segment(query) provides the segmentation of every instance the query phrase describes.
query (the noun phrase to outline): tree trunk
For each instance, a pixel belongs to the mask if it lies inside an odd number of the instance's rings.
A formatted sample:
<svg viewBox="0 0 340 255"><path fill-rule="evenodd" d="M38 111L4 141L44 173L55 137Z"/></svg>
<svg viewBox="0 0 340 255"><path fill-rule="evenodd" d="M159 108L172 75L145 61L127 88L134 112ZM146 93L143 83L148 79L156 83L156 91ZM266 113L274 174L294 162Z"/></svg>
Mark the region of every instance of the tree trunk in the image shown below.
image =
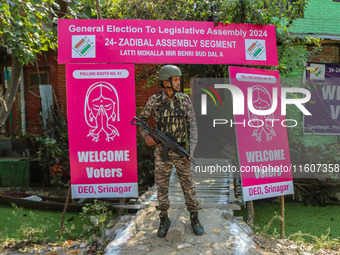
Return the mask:
<svg viewBox="0 0 340 255"><path fill-rule="evenodd" d="M96 0L96 7L97 11L98 19L101 19L101 15L100 6L99 0Z"/></svg>
<svg viewBox="0 0 340 255"><path fill-rule="evenodd" d="M254 221L255 214L254 212L253 201L248 201L246 202L247 212L247 223L251 226L253 225Z"/></svg>
<svg viewBox="0 0 340 255"><path fill-rule="evenodd" d="M184 237L186 220L185 219L185 212L181 212L177 217L175 221L172 223L166 236L166 240L170 242L182 242Z"/></svg>
<svg viewBox="0 0 340 255"><path fill-rule="evenodd" d="M246 23L246 5L245 0L241 0L241 8L240 6L241 10L241 15L240 20L241 18L241 23Z"/></svg>
<svg viewBox="0 0 340 255"><path fill-rule="evenodd" d="M0 106L0 126L4 125L8 117L13 105L21 80L21 70L23 66L22 66L19 61L17 57L12 57L12 69L8 87L5 94L4 99L7 109L3 103Z"/></svg>

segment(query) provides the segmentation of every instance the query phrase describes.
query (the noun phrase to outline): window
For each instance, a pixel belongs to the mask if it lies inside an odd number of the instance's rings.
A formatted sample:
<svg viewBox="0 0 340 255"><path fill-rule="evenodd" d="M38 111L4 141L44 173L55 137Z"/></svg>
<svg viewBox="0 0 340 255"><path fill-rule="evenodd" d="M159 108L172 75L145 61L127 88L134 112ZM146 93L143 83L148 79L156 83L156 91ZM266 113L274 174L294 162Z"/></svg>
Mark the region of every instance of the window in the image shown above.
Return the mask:
<svg viewBox="0 0 340 255"><path fill-rule="evenodd" d="M37 72L31 72L33 71L29 72L28 80L28 84L29 88L38 88L39 86L39 76ZM40 83L41 85L48 84L48 82L47 75L45 71L41 71L39 72L40 76Z"/></svg>

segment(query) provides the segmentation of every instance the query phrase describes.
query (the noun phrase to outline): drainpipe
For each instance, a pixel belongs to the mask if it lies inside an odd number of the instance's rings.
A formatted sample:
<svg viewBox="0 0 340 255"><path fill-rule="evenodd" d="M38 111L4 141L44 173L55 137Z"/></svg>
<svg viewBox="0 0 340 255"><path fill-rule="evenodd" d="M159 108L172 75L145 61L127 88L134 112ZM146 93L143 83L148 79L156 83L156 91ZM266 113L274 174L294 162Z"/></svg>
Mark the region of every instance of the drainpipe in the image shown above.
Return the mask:
<svg viewBox="0 0 340 255"><path fill-rule="evenodd" d="M21 73L20 90L21 114L21 122L22 126L21 131L22 131L22 135L25 135L26 133L26 127L25 114L25 101L24 84L24 80L23 69L24 67L21 68Z"/></svg>

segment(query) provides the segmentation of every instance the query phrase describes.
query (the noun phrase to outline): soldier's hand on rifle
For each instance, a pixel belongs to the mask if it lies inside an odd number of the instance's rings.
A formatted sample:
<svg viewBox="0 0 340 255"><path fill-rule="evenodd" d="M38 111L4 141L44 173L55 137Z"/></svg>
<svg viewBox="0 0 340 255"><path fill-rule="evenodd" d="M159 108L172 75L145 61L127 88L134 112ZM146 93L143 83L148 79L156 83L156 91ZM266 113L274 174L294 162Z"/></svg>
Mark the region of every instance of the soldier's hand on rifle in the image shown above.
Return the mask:
<svg viewBox="0 0 340 255"><path fill-rule="evenodd" d="M190 153L190 157L188 158L184 157L184 158L187 162L191 162L189 161L194 158L194 157L193 153Z"/></svg>
<svg viewBox="0 0 340 255"><path fill-rule="evenodd" d="M189 160L193 159L194 157L194 152L192 151L191 150Z"/></svg>
<svg viewBox="0 0 340 255"><path fill-rule="evenodd" d="M148 135L147 134L144 138L147 145L150 146L156 145L156 143L152 136Z"/></svg>

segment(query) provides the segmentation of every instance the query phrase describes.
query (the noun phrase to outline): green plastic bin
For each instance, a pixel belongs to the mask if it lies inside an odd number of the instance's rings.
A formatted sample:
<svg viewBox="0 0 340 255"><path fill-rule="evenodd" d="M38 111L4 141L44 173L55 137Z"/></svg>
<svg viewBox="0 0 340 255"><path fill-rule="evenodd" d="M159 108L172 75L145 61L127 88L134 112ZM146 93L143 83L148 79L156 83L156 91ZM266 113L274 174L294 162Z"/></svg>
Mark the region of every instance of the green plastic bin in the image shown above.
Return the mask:
<svg viewBox="0 0 340 255"><path fill-rule="evenodd" d="M30 160L1 160L0 158L0 186L3 187L29 187L30 185L29 161Z"/></svg>

